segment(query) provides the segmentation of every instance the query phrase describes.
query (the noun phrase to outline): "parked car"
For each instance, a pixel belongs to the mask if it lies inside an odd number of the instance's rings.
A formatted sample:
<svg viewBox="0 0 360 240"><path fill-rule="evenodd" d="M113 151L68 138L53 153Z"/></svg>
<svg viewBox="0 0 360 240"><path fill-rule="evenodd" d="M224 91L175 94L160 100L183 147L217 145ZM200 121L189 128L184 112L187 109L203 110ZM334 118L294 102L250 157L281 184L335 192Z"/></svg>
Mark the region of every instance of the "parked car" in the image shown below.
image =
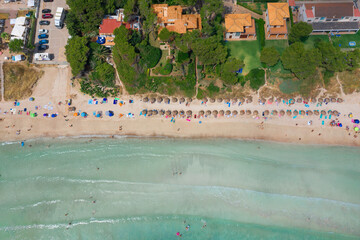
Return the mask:
<svg viewBox="0 0 360 240"><path fill-rule="evenodd" d="M42 45L47 44L50 42L48 40L44 39L39 41L39 45Z"/></svg>
<svg viewBox="0 0 360 240"><path fill-rule="evenodd" d="M43 8L42 13L51 13L51 9L44 9Z"/></svg>
<svg viewBox="0 0 360 240"><path fill-rule="evenodd" d="M53 0L44 0L44 2L53 2Z"/></svg>
<svg viewBox="0 0 360 240"><path fill-rule="evenodd" d="M40 39L43 39L48 38L48 35L46 34L42 34L38 35L39 40Z"/></svg>
<svg viewBox="0 0 360 240"><path fill-rule="evenodd" d="M47 45L39 45L38 47L38 51L41 51L46 50L50 47Z"/></svg>
<svg viewBox="0 0 360 240"><path fill-rule="evenodd" d="M46 29L39 29L39 34L44 34L48 33L48 30Z"/></svg>
<svg viewBox="0 0 360 240"><path fill-rule="evenodd" d="M42 20L39 22L39 25L50 25L50 21Z"/></svg>
<svg viewBox="0 0 360 240"><path fill-rule="evenodd" d="M51 14L43 14L42 17L44 19L51 18L54 16Z"/></svg>

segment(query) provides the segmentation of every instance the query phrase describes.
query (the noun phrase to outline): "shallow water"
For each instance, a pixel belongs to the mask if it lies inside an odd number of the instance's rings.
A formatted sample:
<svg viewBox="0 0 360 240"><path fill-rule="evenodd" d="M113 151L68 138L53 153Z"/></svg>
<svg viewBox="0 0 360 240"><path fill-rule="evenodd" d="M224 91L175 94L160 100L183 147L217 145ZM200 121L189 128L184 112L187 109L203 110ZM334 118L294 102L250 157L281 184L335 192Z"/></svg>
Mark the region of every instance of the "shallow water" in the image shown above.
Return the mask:
<svg viewBox="0 0 360 240"><path fill-rule="evenodd" d="M0 239L178 239L177 232L182 234L183 239L358 239L360 235L360 149L350 147L310 146L234 140L187 140L131 138L109 139L80 139L34 140L25 142L25 147L20 147L20 143L0 144ZM186 224L190 224L190 230L185 230Z"/></svg>

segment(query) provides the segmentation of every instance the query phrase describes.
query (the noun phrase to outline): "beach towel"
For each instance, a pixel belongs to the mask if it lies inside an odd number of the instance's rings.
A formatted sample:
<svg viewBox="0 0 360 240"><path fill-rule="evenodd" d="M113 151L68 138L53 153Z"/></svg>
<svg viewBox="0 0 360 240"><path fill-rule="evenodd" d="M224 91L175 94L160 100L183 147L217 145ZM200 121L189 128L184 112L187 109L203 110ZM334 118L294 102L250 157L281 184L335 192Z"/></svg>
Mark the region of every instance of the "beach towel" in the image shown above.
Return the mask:
<svg viewBox="0 0 360 240"><path fill-rule="evenodd" d="M322 121L322 125L324 125L324 121Z"/></svg>
<svg viewBox="0 0 360 240"><path fill-rule="evenodd" d="M185 119L189 122L190 122L190 119Z"/></svg>
<svg viewBox="0 0 360 240"><path fill-rule="evenodd" d="M329 115L329 119L331 119L331 116L333 115Z"/></svg>
<svg viewBox="0 0 360 240"><path fill-rule="evenodd" d="M294 116L293 119L297 118L297 116Z"/></svg>
<svg viewBox="0 0 360 240"><path fill-rule="evenodd" d="M115 106L117 104L117 100L114 100L113 103Z"/></svg>
<svg viewBox="0 0 360 240"><path fill-rule="evenodd" d="M304 106L308 108L310 106L308 104L304 104L306 105Z"/></svg>
<svg viewBox="0 0 360 240"><path fill-rule="evenodd" d="M93 104L93 100L91 99L89 99L88 102L88 104Z"/></svg>
<svg viewBox="0 0 360 240"><path fill-rule="evenodd" d="M325 119L327 119L327 116L325 116Z"/></svg>
<svg viewBox="0 0 360 240"><path fill-rule="evenodd" d="M320 118L321 120L323 116L323 115L321 113Z"/></svg>

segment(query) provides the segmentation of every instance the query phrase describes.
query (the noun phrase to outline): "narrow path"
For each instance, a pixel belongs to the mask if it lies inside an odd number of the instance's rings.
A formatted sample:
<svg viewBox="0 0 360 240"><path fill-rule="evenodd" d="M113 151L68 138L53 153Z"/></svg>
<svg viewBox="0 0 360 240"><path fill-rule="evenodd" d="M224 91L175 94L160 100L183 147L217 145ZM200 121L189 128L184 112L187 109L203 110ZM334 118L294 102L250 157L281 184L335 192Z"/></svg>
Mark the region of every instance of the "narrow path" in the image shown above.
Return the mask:
<svg viewBox="0 0 360 240"><path fill-rule="evenodd" d="M198 66L197 62L198 64L198 57L196 56L195 60L195 64L196 70L195 68L196 72L196 80L195 91L196 89L195 95L195 99L197 97L198 91L198 69L197 64Z"/></svg>
<svg viewBox="0 0 360 240"><path fill-rule="evenodd" d="M121 79L118 73L117 68L115 61L113 61L113 58L111 61L114 65L115 70L117 78L118 78L120 87L122 88L122 94L123 96L128 95L129 95L127 91L126 90L125 86L121 80Z"/></svg>
<svg viewBox="0 0 360 240"><path fill-rule="evenodd" d="M343 89L343 87L339 79L338 72L336 75L336 79L339 85L340 89L341 95L345 95Z"/></svg>
<svg viewBox="0 0 360 240"><path fill-rule="evenodd" d="M1 96L2 96L1 100L2 102L6 101L4 99L4 82L3 67L3 63L4 62L0 61L0 70L1 86Z"/></svg>

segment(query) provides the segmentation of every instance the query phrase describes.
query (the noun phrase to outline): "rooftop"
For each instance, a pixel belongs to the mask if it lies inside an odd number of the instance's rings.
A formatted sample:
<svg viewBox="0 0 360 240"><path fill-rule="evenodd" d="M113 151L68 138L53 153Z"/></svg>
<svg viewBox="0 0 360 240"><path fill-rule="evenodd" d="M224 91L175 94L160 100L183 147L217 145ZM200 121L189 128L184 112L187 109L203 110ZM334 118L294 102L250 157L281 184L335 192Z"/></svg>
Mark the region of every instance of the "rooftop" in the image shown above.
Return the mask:
<svg viewBox="0 0 360 240"><path fill-rule="evenodd" d="M307 10L311 10L313 6L314 8L315 6L315 17L337 18L339 18L349 16L353 16L353 8L354 4L351 2L344 2L342 3L321 3L309 4L305 4L305 6Z"/></svg>
<svg viewBox="0 0 360 240"><path fill-rule="evenodd" d="M283 25L284 23L284 19L290 17L289 8L289 7L288 3L267 3L268 9L269 24L272 25Z"/></svg>
<svg viewBox="0 0 360 240"><path fill-rule="evenodd" d="M120 27L122 24L122 22L118 21L116 20L118 19L103 19L103 20L99 28L99 34L112 34L116 28Z"/></svg>
<svg viewBox="0 0 360 240"><path fill-rule="evenodd" d="M244 27L247 26L249 27L253 25L252 24L251 14L246 13L248 14L226 14L225 17L225 24L226 32L244 32Z"/></svg>
<svg viewBox="0 0 360 240"><path fill-rule="evenodd" d="M313 22L312 24L313 30L324 30L328 31L333 30L350 30L359 29L359 25L358 22L337 22L331 21L333 22Z"/></svg>

